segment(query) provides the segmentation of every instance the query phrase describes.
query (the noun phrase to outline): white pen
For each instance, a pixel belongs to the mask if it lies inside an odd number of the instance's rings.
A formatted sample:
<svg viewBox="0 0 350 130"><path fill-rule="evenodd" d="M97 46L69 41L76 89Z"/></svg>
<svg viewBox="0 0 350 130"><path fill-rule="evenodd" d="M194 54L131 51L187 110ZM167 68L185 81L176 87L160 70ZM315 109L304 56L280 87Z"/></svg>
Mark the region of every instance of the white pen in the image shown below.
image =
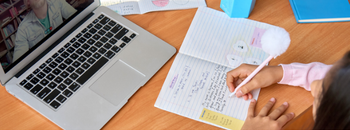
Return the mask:
<svg viewBox="0 0 350 130"><path fill-rule="evenodd" d="M261 39L262 48L265 52L269 54L270 56L253 71L246 79L235 88L235 91L230 94L229 97L232 97L237 91L240 88L247 83L269 62L272 58L276 58L278 56L282 54L286 51L289 46L291 40L290 39L289 33L284 29L279 27L275 27L277 28L272 28L267 30L263 35Z"/></svg>

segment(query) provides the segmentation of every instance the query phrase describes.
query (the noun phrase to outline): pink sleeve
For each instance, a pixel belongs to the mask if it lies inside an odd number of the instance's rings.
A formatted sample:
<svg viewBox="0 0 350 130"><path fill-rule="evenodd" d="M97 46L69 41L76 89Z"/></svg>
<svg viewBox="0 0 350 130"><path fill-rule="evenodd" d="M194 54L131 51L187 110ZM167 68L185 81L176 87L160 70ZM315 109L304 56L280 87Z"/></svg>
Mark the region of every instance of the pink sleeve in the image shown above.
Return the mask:
<svg viewBox="0 0 350 130"><path fill-rule="evenodd" d="M326 65L322 63L318 62L311 62L313 63L305 64L298 63L284 64L279 64L282 66L283 70L283 77L279 84L285 84L295 86L300 86L304 88L309 91L311 90L310 88L310 84L315 80L319 80L324 78L324 77L328 71L332 66L333 65Z"/></svg>

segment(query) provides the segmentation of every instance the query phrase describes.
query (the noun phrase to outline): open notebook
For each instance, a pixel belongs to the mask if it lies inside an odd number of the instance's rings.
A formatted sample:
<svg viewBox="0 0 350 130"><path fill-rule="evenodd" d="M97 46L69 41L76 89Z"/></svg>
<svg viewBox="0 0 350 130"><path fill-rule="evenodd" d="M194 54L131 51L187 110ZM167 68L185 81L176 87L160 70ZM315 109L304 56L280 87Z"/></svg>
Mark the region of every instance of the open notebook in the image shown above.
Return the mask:
<svg viewBox="0 0 350 130"><path fill-rule="evenodd" d="M246 117L250 101L246 101L241 98L231 98L228 96L230 93L226 84L226 73L244 63L259 65L263 61L269 56L261 48L260 38L266 29L277 27L271 25L247 19L239 18L229 18L225 13L204 7L200 7L197 12L194 18L179 52L174 61L165 81L155 104L155 107L187 117L195 120L211 124L226 129L240 129L243 124ZM260 89L252 91L253 98L257 99Z"/></svg>

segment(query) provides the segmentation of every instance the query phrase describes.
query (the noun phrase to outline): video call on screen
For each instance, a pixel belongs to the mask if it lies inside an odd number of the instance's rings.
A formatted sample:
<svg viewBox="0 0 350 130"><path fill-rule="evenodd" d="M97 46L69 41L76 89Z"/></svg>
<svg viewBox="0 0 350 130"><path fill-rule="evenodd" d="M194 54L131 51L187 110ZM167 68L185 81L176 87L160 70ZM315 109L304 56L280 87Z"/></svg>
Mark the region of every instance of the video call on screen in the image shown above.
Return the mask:
<svg viewBox="0 0 350 130"><path fill-rule="evenodd" d="M14 66L14 62L19 59L23 59L25 57L25 53L29 51L33 51L33 49L43 43L46 37L52 36L55 31L61 27L63 27L58 25L66 24L71 18L71 16L75 16L78 12L79 13L91 4L94 0L0 0L0 21L1 25L0 36L0 63L6 73Z"/></svg>

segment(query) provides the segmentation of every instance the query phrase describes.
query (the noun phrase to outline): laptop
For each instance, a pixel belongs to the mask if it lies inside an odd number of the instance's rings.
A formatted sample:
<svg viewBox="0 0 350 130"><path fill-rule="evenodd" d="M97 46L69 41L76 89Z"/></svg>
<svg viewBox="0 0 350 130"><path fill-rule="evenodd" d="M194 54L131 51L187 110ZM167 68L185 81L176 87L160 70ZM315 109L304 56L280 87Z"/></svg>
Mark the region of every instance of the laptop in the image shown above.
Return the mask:
<svg viewBox="0 0 350 130"><path fill-rule="evenodd" d="M64 129L100 129L127 103L129 98L142 86L176 53L176 49L172 46L106 7L100 6L99 0L88 0L82 1L74 0L32 0L28 3L23 0L18 0L13 4L18 11L14 18L2 26L8 26L7 35L0 45L1 61L0 81L8 92L34 109L59 126ZM37 12L44 6L34 5L33 1L37 3L44 2L47 13ZM23 6L29 4L30 8Z"/></svg>

